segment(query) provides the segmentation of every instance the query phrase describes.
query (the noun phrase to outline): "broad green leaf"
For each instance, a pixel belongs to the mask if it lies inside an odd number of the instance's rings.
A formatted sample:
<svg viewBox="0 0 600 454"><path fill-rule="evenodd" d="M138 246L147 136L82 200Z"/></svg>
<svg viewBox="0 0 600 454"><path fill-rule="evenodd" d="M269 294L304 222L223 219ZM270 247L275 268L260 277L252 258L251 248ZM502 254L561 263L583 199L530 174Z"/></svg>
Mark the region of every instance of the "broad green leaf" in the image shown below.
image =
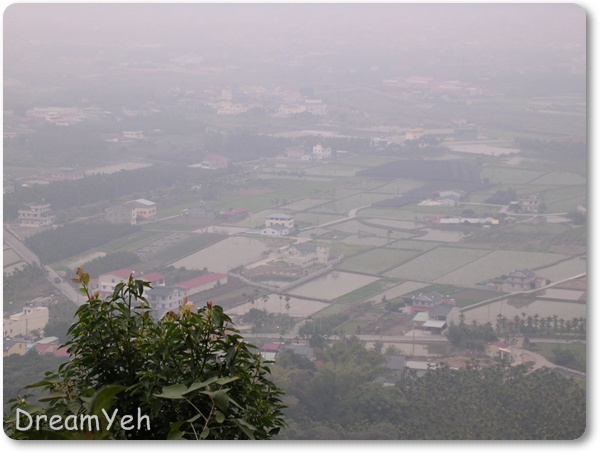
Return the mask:
<svg viewBox="0 0 600 454"><path fill-rule="evenodd" d="M118 385L109 385L100 389L93 397L91 402L92 406L92 415L99 415L102 413L102 409L106 410L110 409L111 404L117 394L118 394L128 388Z"/></svg>
<svg viewBox="0 0 600 454"><path fill-rule="evenodd" d="M183 384L173 384L175 385L166 386L162 388L162 393L154 395L157 397L169 399L185 399L184 395L188 390L187 386Z"/></svg>

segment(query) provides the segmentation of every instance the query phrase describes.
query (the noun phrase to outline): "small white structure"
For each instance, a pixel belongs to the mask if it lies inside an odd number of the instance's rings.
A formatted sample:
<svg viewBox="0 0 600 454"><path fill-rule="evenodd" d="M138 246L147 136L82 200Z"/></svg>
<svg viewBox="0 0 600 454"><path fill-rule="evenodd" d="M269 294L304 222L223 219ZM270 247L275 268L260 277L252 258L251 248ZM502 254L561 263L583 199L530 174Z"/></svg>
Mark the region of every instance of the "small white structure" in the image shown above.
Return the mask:
<svg viewBox="0 0 600 454"><path fill-rule="evenodd" d="M275 224L275 225L267 227L261 229L260 234L266 236L285 236L290 234L289 228L288 228L282 225Z"/></svg>

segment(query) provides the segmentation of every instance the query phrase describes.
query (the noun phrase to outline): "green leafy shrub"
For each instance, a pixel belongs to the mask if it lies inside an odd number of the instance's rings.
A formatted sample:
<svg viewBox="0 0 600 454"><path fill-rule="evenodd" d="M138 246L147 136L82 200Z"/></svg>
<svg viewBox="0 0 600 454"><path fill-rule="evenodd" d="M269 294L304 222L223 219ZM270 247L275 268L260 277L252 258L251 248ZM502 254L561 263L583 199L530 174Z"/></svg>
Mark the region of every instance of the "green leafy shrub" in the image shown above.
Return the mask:
<svg viewBox="0 0 600 454"><path fill-rule="evenodd" d="M88 293L89 275L78 269L76 281L80 284L89 301L78 309L75 322L69 330L66 344L71 360L60 366L56 372L47 372L44 379L28 387L40 389L47 394L38 400L46 407L30 405L26 396L13 399L10 414L4 417L5 432L12 438L23 439L45 438L94 439L268 439L277 434L284 423L280 397L282 393L269 379L270 370L231 325L231 320L220 307L209 303L197 311L185 303L178 312L170 312L157 321L151 317L151 310L142 294L149 283L130 278L128 282L117 285L112 296L104 301ZM38 430L23 430L24 423L17 425L17 410L26 411L31 417L59 415L65 422L63 430L56 430L43 420ZM101 422L101 427L81 427L77 430L67 428L67 417L78 418L96 415ZM138 417L137 425L128 420L128 416ZM113 425L105 415L112 416L117 412Z"/></svg>

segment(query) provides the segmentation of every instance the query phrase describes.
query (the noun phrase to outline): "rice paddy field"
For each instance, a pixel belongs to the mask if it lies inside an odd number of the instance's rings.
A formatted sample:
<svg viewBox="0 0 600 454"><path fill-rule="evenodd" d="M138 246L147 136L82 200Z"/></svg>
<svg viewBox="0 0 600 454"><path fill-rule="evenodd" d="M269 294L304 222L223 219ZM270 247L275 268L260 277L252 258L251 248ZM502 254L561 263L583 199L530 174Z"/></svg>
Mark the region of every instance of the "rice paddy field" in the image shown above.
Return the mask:
<svg viewBox="0 0 600 454"><path fill-rule="evenodd" d="M421 255L410 261L385 273L385 276L410 280L431 282L490 253L490 251L474 249L439 247Z"/></svg>
<svg viewBox="0 0 600 454"><path fill-rule="evenodd" d="M475 285L478 282L507 274L515 269L524 268L534 269L557 262L568 257L558 254L514 251L494 251L479 258L454 269L434 280L436 283L449 284L467 287Z"/></svg>

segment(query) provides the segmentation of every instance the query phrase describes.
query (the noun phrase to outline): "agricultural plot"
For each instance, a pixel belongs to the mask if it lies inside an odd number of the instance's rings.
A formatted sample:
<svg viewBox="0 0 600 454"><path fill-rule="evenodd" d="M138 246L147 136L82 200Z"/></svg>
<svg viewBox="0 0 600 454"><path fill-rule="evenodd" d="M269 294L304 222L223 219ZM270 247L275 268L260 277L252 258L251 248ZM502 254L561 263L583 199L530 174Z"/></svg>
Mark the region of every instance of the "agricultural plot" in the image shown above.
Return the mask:
<svg viewBox="0 0 600 454"><path fill-rule="evenodd" d="M352 273L334 271L319 277L289 291L289 293L295 296L309 298L313 298L326 301L331 301L371 283L376 281L380 278Z"/></svg>
<svg viewBox="0 0 600 454"><path fill-rule="evenodd" d="M13 265L23 260L21 258L12 248L8 248L3 250L3 265L4 267L8 266Z"/></svg>
<svg viewBox="0 0 600 454"><path fill-rule="evenodd" d="M371 191L374 192L392 195L399 195L407 191L424 185L423 181L410 179L406 178L403 178L376 188Z"/></svg>
<svg viewBox="0 0 600 454"><path fill-rule="evenodd" d="M262 253L270 248L268 240L237 236L235 237L229 237L219 242L169 264L177 268L182 267L199 270L206 268L212 272L227 273L229 269L254 261L260 258Z"/></svg>
<svg viewBox="0 0 600 454"><path fill-rule="evenodd" d="M289 312L286 308L286 302L284 298L280 299L278 294L269 294L265 299L261 298L257 299L254 304L248 302L227 310L227 314L239 315L243 315L247 313L253 308L261 310L265 309L267 312L288 314L292 317L307 317L328 307L329 304L318 301L299 298L291 296L288 302L290 307Z"/></svg>
<svg viewBox="0 0 600 454"><path fill-rule="evenodd" d="M587 272L587 261L578 257L568 260L543 268L537 270L537 273L542 276L555 282L577 275Z"/></svg>
<svg viewBox="0 0 600 454"><path fill-rule="evenodd" d="M423 251L427 251L439 246L439 243L422 240L402 239L389 244L387 247L397 249L403 249Z"/></svg>
<svg viewBox="0 0 600 454"><path fill-rule="evenodd" d="M409 210L390 207L370 207L364 209L360 211L360 215L364 217L370 217L385 218L403 220L413 222L415 217L415 213Z"/></svg>
<svg viewBox="0 0 600 454"><path fill-rule="evenodd" d="M214 233L205 233L201 234L196 234L192 237L183 240L159 250L145 257L147 259L155 261L159 263L170 263L189 254L190 252L199 250L223 238L223 235Z"/></svg>
<svg viewBox="0 0 600 454"><path fill-rule="evenodd" d="M342 239L341 243L348 245L356 245L365 248L386 246L385 245L390 242L387 239L379 237L367 236L351 235Z"/></svg>
<svg viewBox="0 0 600 454"><path fill-rule="evenodd" d="M342 215L325 214L321 213L305 212L294 214L294 218L296 223L303 223L308 224L311 226L317 226L331 222L343 219L346 217Z"/></svg>
<svg viewBox="0 0 600 454"><path fill-rule="evenodd" d="M410 293L421 289L428 286L429 284L420 282L408 281L400 284L384 291L379 294L375 295L372 299L379 303L384 296L388 300L390 300Z"/></svg>
<svg viewBox="0 0 600 454"><path fill-rule="evenodd" d="M413 229L417 229L422 228L422 224L418 224L412 221L389 219L373 218L369 218L364 220L371 224L375 224L380 226L383 228Z"/></svg>
<svg viewBox="0 0 600 454"><path fill-rule="evenodd" d="M159 232L148 230L137 233L131 236L119 239L111 242L103 246L103 250L108 252L117 251L121 251L134 252L169 234L169 232Z"/></svg>
<svg viewBox="0 0 600 454"><path fill-rule="evenodd" d="M426 235L420 237L416 237L415 240L420 240L442 242L458 242L462 240L465 236L464 232L456 231L449 231L433 229L424 229L427 231Z"/></svg>
<svg viewBox="0 0 600 454"><path fill-rule="evenodd" d="M491 183L512 184L526 184L544 175L544 172L529 169L505 167L493 166L487 166L482 169L481 174L482 178L489 178Z"/></svg>
<svg viewBox="0 0 600 454"><path fill-rule="evenodd" d="M361 235L362 234L366 236L366 234L380 237L387 238L388 229L384 227L380 228L366 225L357 220L349 220L349 221L335 225L336 230L348 233L353 234Z"/></svg>
<svg viewBox="0 0 600 454"><path fill-rule="evenodd" d="M339 213L347 213L351 210L358 207L368 206L372 204L389 198L389 195L383 194L365 193L361 193L329 203L319 207L319 211Z"/></svg>
<svg viewBox="0 0 600 454"><path fill-rule="evenodd" d="M527 268L534 269L557 262L568 257L563 255L557 254L530 252L512 251L494 251L486 255L469 263L465 263L462 267L455 267L454 270L442 276L438 276L435 280L436 283L448 284L465 287L470 287L479 282L507 274L516 269Z"/></svg>
<svg viewBox="0 0 600 454"><path fill-rule="evenodd" d="M586 185L587 179L583 176L577 173L573 172L564 172L559 171L555 172L550 172L531 182L534 184L567 185Z"/></svg>
<svg viewBox="0 0 600 454"><path fill-rule="evenodd" d="M310 167L303 170L307 175L323 176L346 177L354 176L356 172L365 168L361 166L353 166L342 164L337 163L335 164L327 164L319 166Z"/></svg>
<svg viewBox="0 0 600 454"><path fill-rule="evenodd" d="M470 323L474 320L481 324L489 322L495 325L497 318L500 314L510 320L517 316L522 317L524 312L528 316L532 316L537 315L543 318L556 316L560 319L569 320L576 318L587 316L587 304L574 302L570 303L548 300L534 300L530 303L526 305L517 305L508 304L505 299L470 309L469 308L463 312L465 316L465 322ZM458 324L458 319L453 321Z"/></svg>
<svg viewBox="0 0 600 454"><path fill-rule="evenodd" d="M377 274L411 259L422 252L418 251L399 250L379 248L380 249L374 249L362 254L356 255L344 261L339 267L342 270L366 273Z"/></svg>
<svg viewBox="0 0 600 454"><path fill-rule="evenodd" d="M480 258L489 253L489 251L471 249L438 247L404 264L385 273L385 276L418 281L432 282L441 277Z"/></svg>
<svg viewBox="0 0 600 454"><path fill-rule="evenodd" d="M328 201L324 199L308 198L307 199L303 199L293 202L281 207L282 209L296 211L301 211L310 209L323 204Z"/></svg>
<svg viewBox="0 0 600 454"><path fill-rule="evenodd" d="M337 163L354 166L363 167L372 167L380 165L397 160L397 158L393 157L382 156L372 155L367 156L361 155L351 156L337 159Z"/></svg>

